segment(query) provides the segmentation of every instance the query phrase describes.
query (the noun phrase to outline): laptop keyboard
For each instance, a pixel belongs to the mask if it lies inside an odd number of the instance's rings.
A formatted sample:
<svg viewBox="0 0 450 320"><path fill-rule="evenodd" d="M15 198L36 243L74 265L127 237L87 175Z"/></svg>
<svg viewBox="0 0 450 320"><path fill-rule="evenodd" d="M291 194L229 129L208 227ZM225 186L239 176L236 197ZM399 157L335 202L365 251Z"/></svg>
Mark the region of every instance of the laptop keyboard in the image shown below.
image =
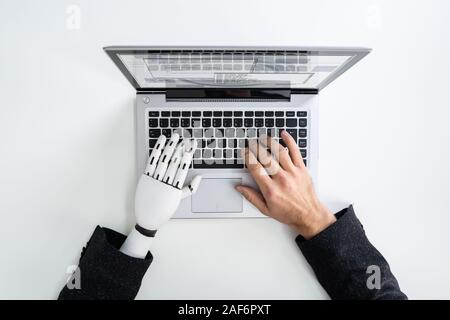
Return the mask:
<svg viewBox="0 0 450 320"><path fill-rule="evenodd" d="M307 111L247 111L238 110L234 111L148 111L149 140L149 155L152 151L160 134L170 138L175 131L183 138L193 138L197 140L198 146L195 152L192 167L199 169L218 169L231 168L235 169L244 168L244 163L239 151L247 145L247 140L266 134L283 144L279 137L280 130L284 129L296 140L305 163L307 165L307 150L308 126Z"/></svg>

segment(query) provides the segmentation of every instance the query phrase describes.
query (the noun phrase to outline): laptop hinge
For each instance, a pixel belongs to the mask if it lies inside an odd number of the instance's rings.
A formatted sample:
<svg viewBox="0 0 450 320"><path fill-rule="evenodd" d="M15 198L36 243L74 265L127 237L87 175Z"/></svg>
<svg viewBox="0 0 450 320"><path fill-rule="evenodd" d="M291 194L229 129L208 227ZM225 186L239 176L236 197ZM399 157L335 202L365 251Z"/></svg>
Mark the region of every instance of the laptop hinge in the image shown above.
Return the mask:
<svg viewBox="0 0 450 320"><path fill-rule="evenodd" d="M247 89L225 88L213 88L203 89L193 88L191 89L166 89L166 100L169 101L290 101L291 93L291 89Z"/></svg>

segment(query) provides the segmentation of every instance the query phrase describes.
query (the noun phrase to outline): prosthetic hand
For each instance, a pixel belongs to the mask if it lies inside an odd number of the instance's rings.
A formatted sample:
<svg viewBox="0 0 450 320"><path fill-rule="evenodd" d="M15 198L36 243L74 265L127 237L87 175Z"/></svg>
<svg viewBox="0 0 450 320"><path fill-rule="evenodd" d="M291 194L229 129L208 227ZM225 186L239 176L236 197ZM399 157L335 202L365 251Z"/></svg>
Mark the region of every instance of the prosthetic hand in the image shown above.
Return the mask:
<svg viewBox="0 0 450 320"><path fill-rule="evenodd" d="M175 212L181 200L195 193L201 181L201 176L195 176L190 183L183 187L192 158L197 145L195 140L184 140L179 144L179 135L174 133L166 145L166 136L160 136L150 156L144 173L139 180L135 196L135 206L136 224L119 251L131 256L138 258L143 258L147 255L156 232L160 226L169 220Z"/></svg>

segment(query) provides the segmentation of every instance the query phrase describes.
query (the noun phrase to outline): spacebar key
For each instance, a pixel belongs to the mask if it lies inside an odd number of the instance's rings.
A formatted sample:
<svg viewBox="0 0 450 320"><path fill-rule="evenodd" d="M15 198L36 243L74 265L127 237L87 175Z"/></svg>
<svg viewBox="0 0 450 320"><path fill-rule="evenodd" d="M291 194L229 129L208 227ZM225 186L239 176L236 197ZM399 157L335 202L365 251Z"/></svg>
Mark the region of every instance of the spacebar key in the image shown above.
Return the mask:
<svg viewBox="0 0 450 320"><path fill-rule="evenodd" d="M194 161L193 168L196 169L243 169L244 167L244 165L243 164L235 163L204 163L206 162L199 163L195 163Z"/></svg>

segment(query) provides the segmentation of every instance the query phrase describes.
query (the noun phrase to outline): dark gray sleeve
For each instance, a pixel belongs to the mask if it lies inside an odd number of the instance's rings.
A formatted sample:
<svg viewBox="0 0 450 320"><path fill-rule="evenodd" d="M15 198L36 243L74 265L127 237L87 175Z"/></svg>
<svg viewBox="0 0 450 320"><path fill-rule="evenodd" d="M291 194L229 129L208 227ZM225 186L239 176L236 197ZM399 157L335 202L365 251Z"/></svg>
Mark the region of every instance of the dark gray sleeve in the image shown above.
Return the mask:
<svg viewBox="0 0 450 320"><path fill-rule="evenodd" d="M306 240L299 235L296 239L297 244L314 271L320 283L332 299L407 299L406 295L400 290L397 280L391 272L388 263L367 238L362 225L355 214L352 206L336 214L337 221L332 225L310 240ZM380 282L377 282L375 273L379 267Z"/></svg>
<svg viewBox="0 0 450 320"><path fill-rule="evenodd" d="M152 261L152 256L149 251L145 259L140 259L128 256L119 251L126 238L126 236L109 229L97 226L86 247L83 249L79 263L79 272L74 273L66 286L61 291L58 299L64 300L69 299L80 299L84 300L93 299L112 299L116 300L129 299L134 299L138 292L143 278ZM79 276L79 287L75 278Z"/></svg>

